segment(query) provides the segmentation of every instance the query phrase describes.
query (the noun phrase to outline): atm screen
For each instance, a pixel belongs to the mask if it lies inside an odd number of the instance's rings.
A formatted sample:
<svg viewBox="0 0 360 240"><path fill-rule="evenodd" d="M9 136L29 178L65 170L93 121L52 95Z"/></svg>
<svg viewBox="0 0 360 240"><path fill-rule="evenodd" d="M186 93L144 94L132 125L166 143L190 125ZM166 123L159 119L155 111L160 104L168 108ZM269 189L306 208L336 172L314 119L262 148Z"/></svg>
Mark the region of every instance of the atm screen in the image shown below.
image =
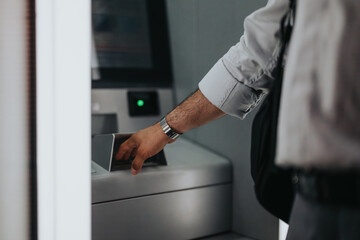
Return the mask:
<svg viewBox="0 0 360 240"><path fill-rule="evenodd" d="M169 86L171 82L171 68L167 29L167 23L166 10L164 0L92 0L92 70L96 69L97 73L97 77L93 77L92 81L93 88L103 88L157 86Z"/></svg>
<svg viewBox="0 0 360 240"><path fill-rule="evenodd" d="M94 43L97 56L98 66L106 68L141 68L150 69L152 65L150 39L146 4L146 0L93 0L93 11L92 15Z"/></svg>

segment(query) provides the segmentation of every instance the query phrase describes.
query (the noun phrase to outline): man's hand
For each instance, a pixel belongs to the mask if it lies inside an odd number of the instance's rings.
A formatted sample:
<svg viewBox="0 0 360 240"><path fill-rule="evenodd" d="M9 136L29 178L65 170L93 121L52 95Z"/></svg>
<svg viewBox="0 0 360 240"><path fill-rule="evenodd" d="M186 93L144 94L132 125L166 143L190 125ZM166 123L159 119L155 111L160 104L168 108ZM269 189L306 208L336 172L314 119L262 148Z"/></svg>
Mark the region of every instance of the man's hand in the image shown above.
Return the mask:
<svg viewBox="0 0 360 240"><path fill-rule="evenodd" d="M130 156L135 157L134 161L132 162L131 173L135 176L141 169L145 160L153 156L162 150L166 144L170 143L174 141L165 134L162 129L159 123L145 129L141 130L134 134L126 141L121 145L115 157L116 160L129 160Z"/></svg>
<svg viewBox="0 0 360 240"><path fill-rule="evenodd" d="M184 133L189 130L200 126L206 123L221 117L226 114L215 106L202 94L200 90L198 90L166 116L167 124L175 131L179 133ZM133 135L121 145L115 158L115 159L119 160L121 159L128 160L130 156L135 157L135 158L132 164L131 173L135 176L141 169L144 161L148 158L153 156L162 150L166 144L171 143L174 141L164 133L159 123L158 123L150 127L142 130L141 130Z"/></svg>

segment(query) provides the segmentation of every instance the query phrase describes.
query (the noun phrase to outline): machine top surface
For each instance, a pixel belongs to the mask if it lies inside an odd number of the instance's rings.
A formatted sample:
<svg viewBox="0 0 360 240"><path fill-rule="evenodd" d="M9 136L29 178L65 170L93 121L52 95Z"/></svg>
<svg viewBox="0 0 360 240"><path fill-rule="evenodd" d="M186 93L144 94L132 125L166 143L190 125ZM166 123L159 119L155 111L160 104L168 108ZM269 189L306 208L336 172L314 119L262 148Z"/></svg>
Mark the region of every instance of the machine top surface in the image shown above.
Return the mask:
<svg viewBox="0 0 360 240"><path fill-rule="evenodd" d="M206 149L192 142L183 138L177 140L175 143L167 145L164 150L165 155L168 165L166 166L160 166L143 168L139 174L135 176L131 175L130 170L124 170L108 172L92 161L92 167L96 172L92 173L92 203L98 203L117 200L149 195L154 194L206 186L218 184L228 183L232 181L232 169L230 161L225 158Z"/></svg>

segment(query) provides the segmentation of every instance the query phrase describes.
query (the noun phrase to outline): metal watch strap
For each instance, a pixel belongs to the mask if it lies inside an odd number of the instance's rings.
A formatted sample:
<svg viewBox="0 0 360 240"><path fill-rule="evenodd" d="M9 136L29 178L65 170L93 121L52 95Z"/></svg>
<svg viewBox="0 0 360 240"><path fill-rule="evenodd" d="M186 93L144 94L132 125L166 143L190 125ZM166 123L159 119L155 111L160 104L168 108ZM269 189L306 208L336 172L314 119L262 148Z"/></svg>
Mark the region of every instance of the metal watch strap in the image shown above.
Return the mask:
<svg viewBox="0 0 360 240"><path fill-rule="evenodd" d="M163 117L160 122L160 125L165 134L169 137L174 140L178 138L178 137L182 134L178 133L171 128L168 124L166 120L166 117Z"/></svg>

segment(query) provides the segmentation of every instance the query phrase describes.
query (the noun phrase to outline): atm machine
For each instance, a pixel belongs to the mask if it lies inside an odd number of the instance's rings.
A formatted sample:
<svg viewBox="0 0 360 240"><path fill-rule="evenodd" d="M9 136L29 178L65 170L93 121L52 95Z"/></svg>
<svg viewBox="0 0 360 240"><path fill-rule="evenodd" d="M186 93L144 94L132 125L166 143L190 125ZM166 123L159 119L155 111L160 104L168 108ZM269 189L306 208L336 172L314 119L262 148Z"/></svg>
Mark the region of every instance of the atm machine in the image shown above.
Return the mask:
<svg viewBox="0 0 360 240"><path fill-rule="evenodd" d="M225 158L186 139L186 135L180 138L176 142L165 147L164 151L145 162L144 167L138 175L132 176L129 169L131 162L118 162L112 159L119 146L131 133L156 123L174 107L174 97L167 25L166 4L165 0L92 0L92 26L93 30L92 67L92 171L92 240L105 240L122 239L126 240L157 239L194 239L231 231L232 168L230 162Z"/></svg>

